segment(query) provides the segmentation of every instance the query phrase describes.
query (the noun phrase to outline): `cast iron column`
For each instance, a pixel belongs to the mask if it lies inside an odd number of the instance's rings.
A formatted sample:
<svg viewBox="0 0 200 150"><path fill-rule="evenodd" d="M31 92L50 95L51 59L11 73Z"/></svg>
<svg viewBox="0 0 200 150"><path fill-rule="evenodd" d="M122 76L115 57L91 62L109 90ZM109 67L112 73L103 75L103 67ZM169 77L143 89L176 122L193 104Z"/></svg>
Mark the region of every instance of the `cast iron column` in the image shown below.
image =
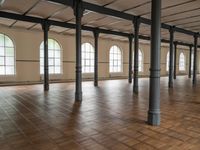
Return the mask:
<svg viewBox="0 0 200 150"><path fill-rule="evenodd" d="M98 86L98 42L99 34L98 30L96 30L92 33L94 33L94 39L95 43L94 41L95 48L95 52L94 67L94 86Z"/></svg>
<svg viewBox="0 0 200 150"><path fill-rule="evenodd" d="M174 79L176 79L176 73L177 59L177 42L174 42Z"/></svg>
<svg viewBox="0 0 200 150"><path fill-rule="evenodd" d="M129 83L132 83L132 71L133 73L132 68L132 64L133 60L132 62L133 56L132 46L133 42L133 37L131 34L129 37L129 78L128 79Z"/></svg>
<svg viewBox="0 0 200 150"><path fill-rule="evenodd" d="M191 78L192 70L191 70L192 56L192 45L189 46L190 48L189 61L189 73L188 78Z"/></svg>
<svg viewBox="0 0 200 150"><path fill-rule="evenodd" d="M48 63L48 33L50 25L49 25L47 21L44 21L42 25L42 27L44 35L44 90L47 91L49 90L49 71L48 66L49 68Z"/></svg>
<svg viewBox="0 0 200 150"><path fill-rule="evenodd" d="M198 34L195 34L194 37L194 59L193 64L194 62L193 67L193 86L195 86L197 82L196 76L197 70L197 52L198 38Z"/></svg>
<svg viewBox="0 0 200 150"><path fill-rule="evenodd" d="M78 101L82 101L82 72L81 55L81 21L83 14L82 0L75 0L74 3L74 13L76 20L76 83L75 100Z"/></svg>
<svg viewBox="0 0 200 150"><path fill-rule="evenodd" d="M133 72L134 76L133 74L134 80L133 87L133 91L136 95L138 92L138 80L139 64L139 57L138 59L139 55L139 31L140 21L140 17L136 17L134 20L134 29L135 33L134 42L134 74Z"/></svg>
<svg viewBox="0 0 200 150"><path fill-rule="evenodd" d="M169 88L173 88L173 64L174 66L173 61L173 53L174 47L173 49L174 39L174 31L173 27L170 27L169 31L170 33L170 47L169 56L170 54L169 59L169 83L168 84Z"/></svg>
<svg viewBox="0 0 200 150"><path fill-rule="evenodd" d="M148 124L153 125L160 125L160 67L161 41L161 0L152 0L152 4L151 11L152 9L151 16L152 20L151 31L151 59L150 78L149 104L148 119Z"/></svg>

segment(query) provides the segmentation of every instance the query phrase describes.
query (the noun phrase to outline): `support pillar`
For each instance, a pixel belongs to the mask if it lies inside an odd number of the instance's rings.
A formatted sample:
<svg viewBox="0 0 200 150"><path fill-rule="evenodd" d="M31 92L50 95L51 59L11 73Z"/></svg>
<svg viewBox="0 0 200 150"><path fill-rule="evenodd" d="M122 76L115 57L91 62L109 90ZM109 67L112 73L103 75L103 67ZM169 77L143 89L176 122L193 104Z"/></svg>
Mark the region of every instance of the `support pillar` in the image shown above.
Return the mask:
<svg viewBox="0 0 200 150"><path fill-rule="evenodd" d="M128 79L129 83L132 83L132 71L133 73L132 68L133 70L132 65L133 59L132 61L133 57L132 45L133 43L133 37L131 34L129 37L129 78Z"/></svg>
<svg viewBox="0 0 200 150"><path fill-rule="evenodd" d="M173 46L174 42L174 29L173 28L175 27L171 27L169 30L170 34L170 44L169 59L169 81L168 86L169 88L173 88L173 64L174 66L173 61L174 57L173 54L174 46L173 48L174 44Z"/></svg>
<svg viewBox="0 0 200 150"><path fill-rule="evenodd" d="M191 66L192 62L192 45L189 46L190 48L189 61L189 73L188 78L191 78L192 72Z"/></svg>
<svg viewBox="0 0 200 150"><path fill-rule="evenodd" d="M76 26L75 24L76 28L76 83L75 100L78 101L82 101L82 72L81 51L81 22L83 14L82 0L75 0L74 3L74 13L76 20L75 18L76 22Z"/></svg>
<svg viewBox="0 0 200 150"><path fill-rule="evenodd" d="M98 30L95 30L94 33L94 41L95 49L94 64L94 86L96 86L97 88L98 84L98 42L99 34Z"/></svg>
<svg viewBox="0 0 200 150"><path fill-rule="evenodd" d="M133 77L134 79L133 88L133 92L136 94L138 94L138 80L139 64L139 31L140 21L140 17L136 17L134 20L134 29L135 33L134 42L134 71L133 75L134 73Z"/></svg>
<svg viewBox="0 0 200 150"><path fill-rule="evenodd" d="M174 42L174 79L176 79L176 74L177 60L177 42Z"/></svg>
<svg viewBox="0 0 200 150"><path fill-rule="evenodd" d="M198 39L198 34L195 34L194 37L194 59L193 64L194 62L193 67L193 86L196 86L197 81L196 77L197 69L197 53Z"/></svg>
<svg viewBox="0 0 200 150"><path fill-rule="evenodd" d="M160 65L161 45L161 0L152 0L152 4L151 11L152 9L151 16L152 20L151 31L151 59L150 78L150 83L149 102L148 120L148 124L153 125L160 125Z"/></svg>
<svg viewBox="0 0 200 150"><path fill-rule="evenodd" d="M49 25L47 21L44 21L42 25L42 27L44 35L44 91L48 91L49 89L49 73L48 58L48 33L50 25Z"/></svg>

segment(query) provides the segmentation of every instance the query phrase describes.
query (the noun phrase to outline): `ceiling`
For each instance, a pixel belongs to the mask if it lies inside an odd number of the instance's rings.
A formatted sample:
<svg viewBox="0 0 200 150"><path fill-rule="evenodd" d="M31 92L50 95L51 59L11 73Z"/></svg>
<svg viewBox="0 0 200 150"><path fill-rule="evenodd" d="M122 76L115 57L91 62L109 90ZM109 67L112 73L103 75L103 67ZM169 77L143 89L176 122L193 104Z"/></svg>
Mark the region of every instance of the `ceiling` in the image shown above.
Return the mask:
<svg viewBox="0 0 200 150"><path fill-rule="evenodd" d="M49 2L45 0L5 0L4 4L0 8L1 11L12 12L24 15L31 16L35 16L41 18L50 19L64 22L75 23L73 11L70 7L62 5ZM162 0L162 16L161 20L162 22L196 32L200 32L200 0ZM85 0L83 1L99 5L116 10L150 19L151 19L151 0ZM133 27L132 22L118 18L97 13L89 11L85 11L83 16L82 23L84 25L117 31L128 33L133 33ZM0 24L12 28L23 28L29 30L41 30L41 25L32 23L0 18ZM76 30L52 26L51 27L50 31L55 32L59 34L74 34ZM189 43L193 43L193 38L194 37L179 33L175 33L175 40ZM150 25L140 24L140 34L143 35L150 36ZM100 37L107 38L117 39L122 40L127 40L126 38L112 35L100 34ZM164 29L161 30L162 38L169 39L169 31ZM83 35L93 35L89 32L83 32Z"/></svg>

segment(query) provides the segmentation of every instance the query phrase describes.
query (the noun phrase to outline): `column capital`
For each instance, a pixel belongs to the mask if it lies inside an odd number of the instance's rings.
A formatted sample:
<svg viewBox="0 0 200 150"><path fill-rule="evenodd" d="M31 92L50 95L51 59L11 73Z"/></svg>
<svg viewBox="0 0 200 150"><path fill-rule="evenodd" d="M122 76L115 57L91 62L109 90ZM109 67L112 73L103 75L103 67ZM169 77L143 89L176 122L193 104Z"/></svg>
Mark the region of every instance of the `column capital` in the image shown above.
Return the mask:
<svg viewBox="0 0 200 150"><path fill-rule="evenodd" d="M131 34L128 36L129 42L132 42L133 40L133 36L134 38L133 34Z"/></svg>
<svg viewBox="0 0 200 150"><path fill-rule="evenodd" d="M139 16L135 16L133 22L133 24L135 28L139 28L141 21L141 17Z"/></svg>
<svg viewBox="0 0 200 150"><path fill-rule="evenodd" d="M198 38L200 34L199 33L199 32L195 33L194 33L193 37L194 35L194 38Z"/></svg>
<svg viewBox="0 0 200 150"><path fill-rule="evenodd" d="M175 26L170 26L169 30L170 34L173 34L175 31Z"/></svg>
<svg viewBox="0 0 200 150"><path fill-rule="evenodd" d="M49 31L50 25L49 21L47 20L45 20L41 23L43 32L45 30Z"/></svg>
<svg viewBox="0 0 200 150"><path fill-rule="evenodd" d="M176 41L174 41L174 45L177 46L178 44L178 42Z"/></svg>
<svg viewBox="0 0 200 150"><path fill-rule="evenodd" d="M97 38L98 38L100 33L99 28L95 28L95 30L93 32L94 37Z"/></svg>

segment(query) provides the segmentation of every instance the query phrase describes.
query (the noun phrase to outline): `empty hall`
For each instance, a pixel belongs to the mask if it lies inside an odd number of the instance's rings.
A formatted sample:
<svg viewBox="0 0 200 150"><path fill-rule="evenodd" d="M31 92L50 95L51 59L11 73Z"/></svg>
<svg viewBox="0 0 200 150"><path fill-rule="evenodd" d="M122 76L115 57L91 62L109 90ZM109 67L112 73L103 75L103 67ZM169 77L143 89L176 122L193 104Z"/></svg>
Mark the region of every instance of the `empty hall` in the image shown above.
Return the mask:
<svg viewBox="0 0 200 150"><path fill-rule="evenodd" d="M200 86L199 82L200 66L200 44L199 40L200 34L200 0L194 0L71 0L0 0L0 150L200 150Z"/></svg>

